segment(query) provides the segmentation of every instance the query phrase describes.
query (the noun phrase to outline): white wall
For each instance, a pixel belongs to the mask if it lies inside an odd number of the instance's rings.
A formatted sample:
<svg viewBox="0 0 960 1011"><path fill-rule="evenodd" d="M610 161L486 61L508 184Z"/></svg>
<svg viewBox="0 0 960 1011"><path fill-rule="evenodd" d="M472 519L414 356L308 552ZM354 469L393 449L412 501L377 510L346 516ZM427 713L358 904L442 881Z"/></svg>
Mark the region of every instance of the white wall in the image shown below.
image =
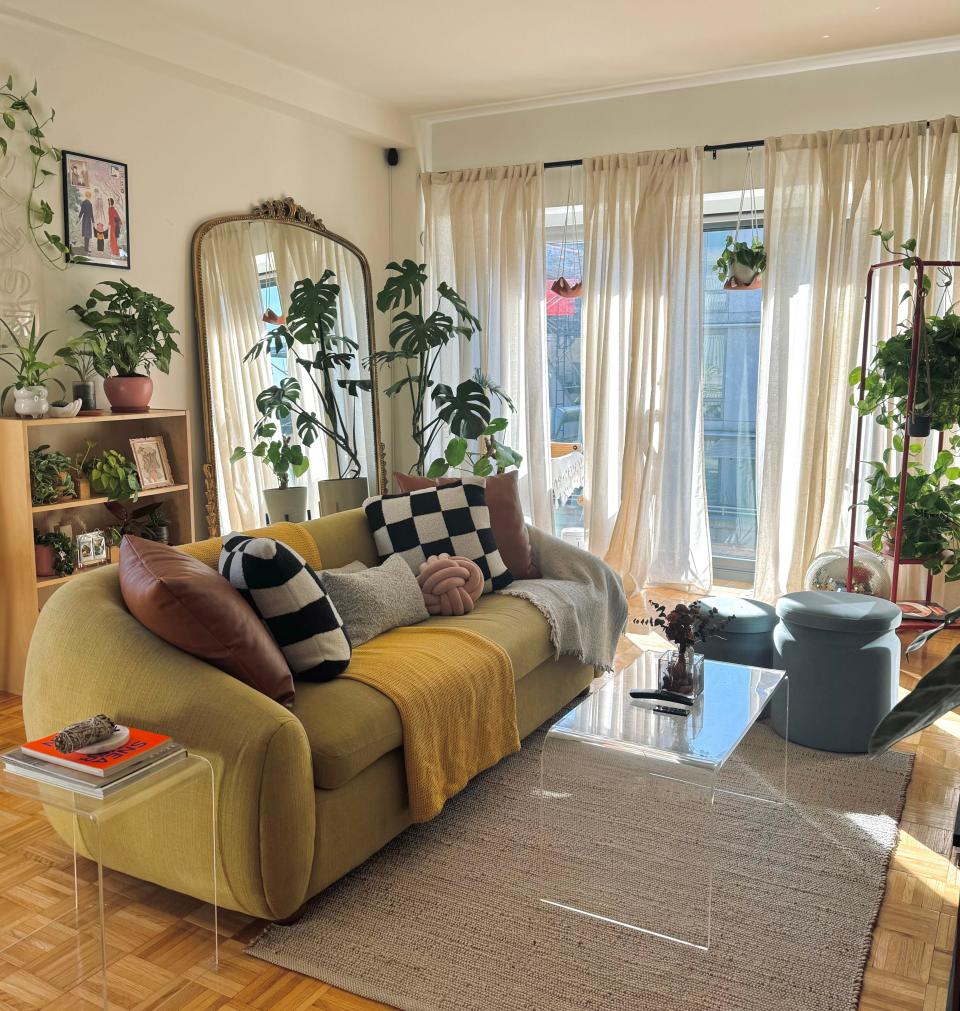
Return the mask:
<svg viewBox="0 0 960 1011"><path fill-rule="evenodd" d="M38 255L27 261L41 293L41 326L58 329L63 340L80 332L79 321L65 310L105 277L122 277L172 302L184 357L175 359L170 377L155 373L154 407L190 408L193 419L198 534L205 534L202 508L200 398L189 249L192 234L202 220L223 213L246 211L263 199L289 195L323 218L328 227L354 241L369 257L377 284L387 257L387 169L380 144L348 135L305 115L299 118L197 81L113 47L0 16L4 55L0 71L28 89L37 78L41 96L58 113L48 138L55 146L127 162L129 168L131 271L114 271L78 264L61 273L40 264ZM61 232L59 179L48 181L45 196L59 216L53 230ZM0 249L0 281L6 266Z"/></svg>
<svg viewBox="0 0 960 1011"><path fill-rule="evenodd" d="M960 112L960 52L864 64L601 100L521 110L433 123L429 166L435 170L568 159L594 155L756 139L790 133L935 118Z"/></svg>

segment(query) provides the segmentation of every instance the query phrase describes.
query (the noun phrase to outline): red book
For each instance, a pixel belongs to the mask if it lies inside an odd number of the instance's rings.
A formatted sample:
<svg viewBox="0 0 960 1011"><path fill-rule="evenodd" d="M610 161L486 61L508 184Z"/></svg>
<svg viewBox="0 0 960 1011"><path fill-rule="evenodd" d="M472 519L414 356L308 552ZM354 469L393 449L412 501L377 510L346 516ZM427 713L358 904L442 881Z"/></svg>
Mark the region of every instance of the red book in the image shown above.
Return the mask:
<svg viewBox="0 0 960 1011"><path fill-rule="evenodd" d="M86 755L78 753L63 754L54 747L55 734L22 745L21 750L27 755L98 777L107 777L141 764L169 750L166 746L171 740L169 736L154 733L130 727L130 736L127 742L113 750L98 754Z"/></svg>

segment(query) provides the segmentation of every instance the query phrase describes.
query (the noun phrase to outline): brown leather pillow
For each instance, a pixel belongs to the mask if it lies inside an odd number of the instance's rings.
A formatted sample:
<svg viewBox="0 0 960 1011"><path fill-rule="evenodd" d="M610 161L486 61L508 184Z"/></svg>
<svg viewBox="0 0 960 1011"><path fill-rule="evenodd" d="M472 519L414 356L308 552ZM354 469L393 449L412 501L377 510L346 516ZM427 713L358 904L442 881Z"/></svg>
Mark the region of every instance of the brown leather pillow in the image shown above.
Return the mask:
<svg viewBox="0 0 960 1011"><path fill-rule="evenodd" d="M291 672L279 648L255 612L236 589L217 570L170 546L127 534L122 540L119 568L121 593L130 612L154 634L182 650L207 662L286 706L293 704L295 691Z"/></svg>
<svg viewBox="0 0 960 1011"><path fill-rule="evenodd" d="M504 563L515 579L526 579L541 578L541 572L534 566L532 548L526 527L519 492L518 471L510 471L486 478L485 489L491 529ZM450 478L433 479L397 472L394 476L400 492L406 493L420 489L450 483Z"/></svg>

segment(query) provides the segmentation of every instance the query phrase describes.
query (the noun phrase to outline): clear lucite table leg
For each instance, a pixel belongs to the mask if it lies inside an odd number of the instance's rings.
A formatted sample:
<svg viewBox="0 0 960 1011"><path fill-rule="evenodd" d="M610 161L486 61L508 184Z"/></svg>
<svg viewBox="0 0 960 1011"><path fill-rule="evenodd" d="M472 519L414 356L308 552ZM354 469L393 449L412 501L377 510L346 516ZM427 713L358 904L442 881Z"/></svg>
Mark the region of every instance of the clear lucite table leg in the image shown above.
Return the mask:
<svg viewBox="0 0 960 1011"><path fill-rule="evenodd" d="M199 819L189 827L194 841L207 855L202 858L210 870L212 954L211 967L219 967L215 776L211 763L201 756L189 755L184 761L145 778L105 800L97 800L0 771L0 790L38 803L51 812L61 812L59 827L62 836L71 848L72 892L70 908L55 915L24 915L11 923L11 939L0 947L0 957L15 964L26 964L36 951L47 950L54 942L76 946L72 960L77 968L77 977L65 990L87 981L84 996L93 1003L98 999L104 1009L110 1008L109 965L120 949L111 950L103 854L108 841L113 842L111 821L157 796L199 786L209 799L209 817ZM95 868L95 882L86 883L82 870L81 857L89 859ZM96 971L91 973L89 943L96 937ZM62 815L70 816L69 827Z"/></svg>

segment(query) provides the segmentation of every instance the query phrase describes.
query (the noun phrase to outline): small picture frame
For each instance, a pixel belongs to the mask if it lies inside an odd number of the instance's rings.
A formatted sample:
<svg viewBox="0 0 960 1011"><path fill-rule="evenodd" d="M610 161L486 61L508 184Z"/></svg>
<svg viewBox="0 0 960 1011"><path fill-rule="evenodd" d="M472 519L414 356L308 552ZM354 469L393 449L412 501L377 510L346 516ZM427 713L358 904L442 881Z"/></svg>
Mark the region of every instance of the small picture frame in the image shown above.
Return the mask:
<svg viewBox="0 0 960 1011"><path fill-rule="evenodd" d="M106 537L102 530L98 529L77 534L75 543L77 554L77 568L85 568L105 564L108 560L108 547Z"/></svg>
<svg viewBox="0 0 960 1011"><path fill-rule="evenodd" d="M130 439L130 444L134 462L143 491L172 486L174 482L162 435Z"/></svg>
<svg viewBox="0 0 960 1011"><path fill-rule="evenodd" d="M69 151L62 151L62 171L66 258L74 262L129 270L131 265L128 180L126 163Z"/></svg>

